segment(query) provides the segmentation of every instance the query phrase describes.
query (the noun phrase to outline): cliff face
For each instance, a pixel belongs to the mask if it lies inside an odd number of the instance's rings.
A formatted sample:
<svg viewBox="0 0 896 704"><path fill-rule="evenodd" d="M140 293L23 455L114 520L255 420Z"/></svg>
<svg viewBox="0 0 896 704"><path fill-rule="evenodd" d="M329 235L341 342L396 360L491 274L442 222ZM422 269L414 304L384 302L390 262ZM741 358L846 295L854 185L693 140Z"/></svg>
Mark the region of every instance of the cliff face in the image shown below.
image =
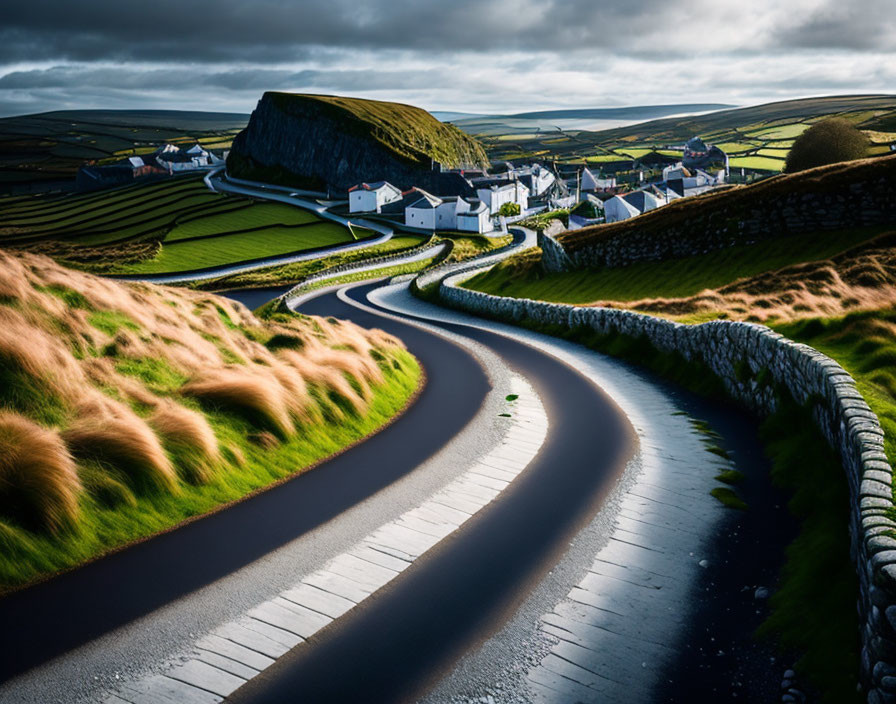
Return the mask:
<svg viewBox="0 0 896 704"><path fill-rule="evenodd" d="M311 188L345 189L364 181L386 180L403 189L416 186L437 191L437 177L433 172L433 160L446 168L486 166L488 161L482 145L453 126L441 123L424 110L401 104L346 98L276 93L264 93L247 126L234 141L226 168L234 176Z"/></svg>

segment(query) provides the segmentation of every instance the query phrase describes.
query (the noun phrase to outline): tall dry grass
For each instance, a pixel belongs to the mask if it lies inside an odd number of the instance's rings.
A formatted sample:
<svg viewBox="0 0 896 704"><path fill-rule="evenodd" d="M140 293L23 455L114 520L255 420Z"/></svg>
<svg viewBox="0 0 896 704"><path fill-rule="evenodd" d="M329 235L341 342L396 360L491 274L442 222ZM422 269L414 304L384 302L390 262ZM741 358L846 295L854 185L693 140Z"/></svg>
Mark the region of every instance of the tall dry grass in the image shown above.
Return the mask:
<svg viewBox="0 0 896 704"><path fill-rule="evenodd" d="M177 460L176 467L181 477L193 484L205 483L212 477L221 460L221 456L217 439L208 421L205 416L167 399L160 402L150 418L150 424L161 438L165 447Z"/></svg>
<svg viewBox="0 0 896 704"><path fill-rule="evenodd" d="M729 318L760 322L771 321L789 321L812 317L833 317L856 311L873 310L896 305L896 233L887 233L826 260L802 263L735 281L718 289L708 289L693 296L681 298L654 298L625 302L604 301L593 304L679 317L711 313L724 315Z"/></svg>
<svg viewBox="0 0 896 704"><path fill-rule="evenodd" d="M75 457L92 460L111 466L123 473L133 488L139 491L160 489L174 493L177 489L177 477L176 472L158 437L144 420L128 407L116 401L95 396L91 401L81 405L78 410L78 419L61 433L63 439Z"/></svg>
<svg viewBox="0 0 896 704"><path fill-rule="evenodd" d="M29 527L56 532L75 523L79 512L78 500L82 487L74 462L65 444L56 432L42 427L22 416L11 412L0 412L0 503L16 518Z"/></svg>
<svg viewBox="0 0 896 704"><path fill-rule="evenodd" d="M295 430L288 410L285 390L272 375L251 372L244 369L231 367L203 372L182 388L182 393L225 411L233 411L242 415L257 427L269 430L284 440Z"/></svg>
<svg viewBox="0 0 896 704"><path fill-rule="evenodd" d="M46 431L63 453L81 464L82 484L72 468L73 486L108 494L106 504L133 500L128 491L177 492L180 482L204 483L219 470L235 469L247 462L242 450L230 441L223 452L205 413L187 408L177 398L198 398L206 408L248 419L247 439L269 432L285 440L302 424L319 421L331 410L331 396L346 400L344 406L363 413L372 396L371 385L383 381L383 373L373 356L402 344L389 335L331 319L299 317L288 321L260 321L239 303L208 294L147 284L118 282L63 268L45 256L0 251L0 372L21 388L0 390L0 407L57 428ZM72 491L43 519L47 526L61 526L61 516L73 516ZM13 512L12 499L0 497L0 516ZM26 433L5 440L14 456Z"/></svg>

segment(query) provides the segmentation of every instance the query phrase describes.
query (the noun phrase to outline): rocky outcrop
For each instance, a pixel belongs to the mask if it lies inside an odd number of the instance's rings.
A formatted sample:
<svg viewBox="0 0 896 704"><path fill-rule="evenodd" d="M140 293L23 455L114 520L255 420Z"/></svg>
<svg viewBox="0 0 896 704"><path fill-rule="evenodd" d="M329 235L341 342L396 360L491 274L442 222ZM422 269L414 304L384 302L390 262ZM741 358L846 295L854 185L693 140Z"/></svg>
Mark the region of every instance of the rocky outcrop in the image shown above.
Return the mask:
<svg viewBox="0 0 896 704"><path fill-rule="evenodd" d="M252 114L248 125L234 140L227 164L228 172L237 177L307 188L344 190L361 182L386 180L403 189L416 186L436 192L446 193L444 182L451 177L439 169L484 167L488 161L482 145L452 125L442 123L422 109L402 104L327 96L299 95L269 92L264 94Z"/></svg>

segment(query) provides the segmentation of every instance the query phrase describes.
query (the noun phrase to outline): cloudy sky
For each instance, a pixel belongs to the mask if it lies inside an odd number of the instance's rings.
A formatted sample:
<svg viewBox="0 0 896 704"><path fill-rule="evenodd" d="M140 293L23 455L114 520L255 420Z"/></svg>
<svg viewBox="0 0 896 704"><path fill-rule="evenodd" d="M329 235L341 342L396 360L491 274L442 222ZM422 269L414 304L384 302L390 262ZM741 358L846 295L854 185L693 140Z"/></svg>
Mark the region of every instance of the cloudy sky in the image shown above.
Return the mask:
<svg viewBox="0 0 896 704"><path fill-rule="evenodd" d="M24 0L6 3L0 13L0 116L66 108L163 108L249 112L262 92L269 89L353 95L410 102L429 109L495 113L565 107L606 107L684 102L722 102L741 105L799 96L896 91L896 0L499 0L139 0Z"/></svg>

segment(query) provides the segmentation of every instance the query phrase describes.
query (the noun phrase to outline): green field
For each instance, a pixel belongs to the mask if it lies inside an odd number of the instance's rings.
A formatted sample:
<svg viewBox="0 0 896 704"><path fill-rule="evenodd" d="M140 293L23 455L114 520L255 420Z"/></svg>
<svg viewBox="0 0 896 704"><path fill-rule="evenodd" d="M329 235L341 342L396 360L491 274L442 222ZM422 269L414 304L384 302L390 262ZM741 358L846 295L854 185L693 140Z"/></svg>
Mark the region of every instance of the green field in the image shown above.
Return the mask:
<svg viewBox="0 0 896 704"><path fill-rule="evenodd" d="M681 153L668 148L680 145L694 135L701 136L707 143L715 144L738 161L736 167L764 172L780 172L782 165L769 158L779 154L755 154L756 150L789 149L794 139L813 123L830 116L843 116L878 141L887 141L896 112L896 97L885 95L866 96L838 96L793 100L743 108L729 109L697 116L658 119L629 126L592 132L579 130L565 132L568 140L560 142L557 131L528 134L512 134L509 125L502 134L496 125L481 137L492 159L520 159L542 157L566 163L600 163L621 158L640 158L652 151L669 156L676 156ZM885 153L886 147L879 145L876 153Z"/></svg>
<svg viewBox="0 0 896 704"><path fill-rule="evenodd" d="M285 226L302 225L321 221L314 213L281 203L263 203L236 211L189 220L175 226L165 238L166 243L184 239L214 235L227 231L231 232L262 227L269 227L273 224Z"/></svg>
<svg viewBox="0 0 896 704"><path fill-rule="evenodd" d="M598 271L582 270L559 274L544 274L533 260L533 255L520 254L467 281L464 287L496 295L578 304L586 304L598 301L616 301L625 302L651 298L681 298L694 295L706 289L717 288L736 280L805 261L825 259L870 239L881 232L881 227L841 231L831 231L784 237L749 246L738 246L681 259L639 262L623 267Z"/></svg>
<svg viewBox="0 0 896 704"><path fill-rule="evenodd" d="M168 244L164 241L160 253L152 259L120 267L117 273L142 274L173 273L229 264L246 260L281 255L304 250L349 242L352 238L347 229L335 223L322 222L305 227L291 228L275 226L256 231L231 234L220 234L213 237ZM370 236L372 232L358 228L354 228L359 237Z"/></svg>
<svg viewBox="0 0 896 704"><path fill-rule="evenodd" d="M729 164L730 168L743 168L764 171L779 172L783 170L785 163L783 159L770 158L765 156L747 156L745 157L733 157L729 159Z"/></svg>
<svg viewBox="0 0 896 704"><path fill-rule="evenodd" d="M37 196L3 199L3 219L0 225L0 243L23 244L85 269L110 273L149 274L178 272L279 255L346 242L373 235L368 229L354 228L354 235L345 227L319 218L315 213L282 203L263 202L211 192L197 174L136 184L86 195L54 196Z"/></svg>

